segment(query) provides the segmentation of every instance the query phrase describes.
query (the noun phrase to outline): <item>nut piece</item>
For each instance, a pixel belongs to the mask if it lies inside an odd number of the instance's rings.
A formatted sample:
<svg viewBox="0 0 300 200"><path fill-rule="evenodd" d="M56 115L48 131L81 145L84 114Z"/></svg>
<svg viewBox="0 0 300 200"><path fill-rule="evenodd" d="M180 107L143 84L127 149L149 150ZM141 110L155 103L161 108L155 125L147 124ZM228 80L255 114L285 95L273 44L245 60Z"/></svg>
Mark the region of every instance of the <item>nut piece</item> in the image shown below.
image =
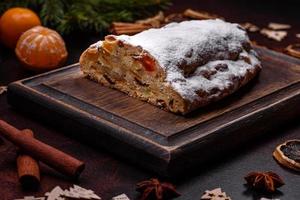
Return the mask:
<svg viewBox="0 0 300 200"><path fill-rule="evenodd" d="M298 171L300 171L300 140L295 140L290 140L276 147L275 151L273 153L274 158L282 165L291 169Z"/></svg>

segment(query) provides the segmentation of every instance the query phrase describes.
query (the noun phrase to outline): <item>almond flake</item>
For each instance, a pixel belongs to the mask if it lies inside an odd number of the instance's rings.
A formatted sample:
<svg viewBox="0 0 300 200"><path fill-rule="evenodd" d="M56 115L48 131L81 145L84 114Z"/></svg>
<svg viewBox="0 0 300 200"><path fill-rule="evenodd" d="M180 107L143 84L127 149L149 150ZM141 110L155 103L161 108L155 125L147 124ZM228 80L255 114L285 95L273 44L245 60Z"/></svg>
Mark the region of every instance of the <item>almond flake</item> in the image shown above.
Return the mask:
<svg viewBox="0 0 300 200"><path fill-rule="evenodd" d="M290 29L291 27L291 25L287 24L274 23L272 22L268 24L268 26L270 29L277 30Z"/></svg>

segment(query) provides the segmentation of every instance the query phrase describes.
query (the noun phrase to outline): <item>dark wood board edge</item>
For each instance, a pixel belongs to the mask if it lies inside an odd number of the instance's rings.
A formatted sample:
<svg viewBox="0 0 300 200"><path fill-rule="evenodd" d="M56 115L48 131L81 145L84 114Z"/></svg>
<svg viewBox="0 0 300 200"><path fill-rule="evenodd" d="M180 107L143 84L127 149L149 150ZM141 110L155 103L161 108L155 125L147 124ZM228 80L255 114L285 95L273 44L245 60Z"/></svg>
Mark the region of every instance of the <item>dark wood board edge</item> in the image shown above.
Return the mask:
<svg viewBox="0 0 300 200"><path fill-rule="evenodd" d="M297 93L275 103L275 105L267 107L259 112L253 113L238 122L240 123L233 123L227 126L225 126L215 131L200 141L183 146L172 153L172 158L169 165L168 173L172 175L180 173L183 171L187 171L209 161L215 161L220 158L230 150L236 150L244 144L255 140L264 137L264 134L269 131L274 130L282 126L289 121L300 116L300 106L296 106L300 104L300 88ZM223 137L217 137L221 132ZM197 165L192 166L196 161ZM183 165L185 169L181 169ZM289 106L294 104L295 106Z"/></svg>
<svg viewBox="0 0 300 200"><path fill-rule="evenodd" d="M46 112L51 120L45 122L68 131L65 133L70 136L77 137L82 136L82 132L95 136L90 138L84 138L88 144L92 144L96 147L100 146L119 156L121 152L128 152L125 154L121 154L122 158L136 164L148 169L153 170L158 173L165 176L180 176L185 170L189 170L200 165L205 161L213 159L217 159L221 156L223 152L227 151L236 145L240 146L247 141L256 137L263 132L270 129L270 127L275 128L289 120L296 117L300 112L300 107L290 107L285 105L291 104L295 105L300 102L300 96L295 96L279 103L276 107L277 108L271 107L267 109L262 113L258 113L243 121L237 125L227 126L217 131L216 133L202 141L200 147L198 143L191 146L186 146L167 153L170 155L170 160L165 160L157 157L157 155L145 154L145 152L135 148L129 144L125 144L115 138L106 138L105 142L101 143L101 138L108 136L95 135L99 130L84 125L79 123L80 119L74 120L68 117L67 121L65 116L52 110L49 113L49 108L46 108L39 104L32 103L30 99L24 98L23 94L14 93L8 92L8 99L10 104L27 113L37 117L46 115L42 114ZM221 132L226 136L221 139L215 136ZM250 127L254 125L254 120L257 128L255 130ZM23 102L22 106L18 103L19 101ZM258 125L257 123L257 118L260 118ZM276 114L276 118L272 117ZM224 138L226 138L226 142L224 142ZM143 156L143 159L138 160ZM117 147L115 149L110 147ZM13 91L14 87L10 90Z"/></svg>
<svg viewBox="0 0 300 200"><path fill-rule="evenodd" d="M44 104L50 100L38 94L30 93L28 92L33 90L21 84L21 82L16 82L9 85L7 95L8 103L29 116L33 116L41 121L54 127L63 130L66 135L82 141L88 145L91 145L98 149L104 149L115 154L121 158L134 164L140 165L144 168L154 171L162 175L166 174L169 163L171 157L169 149L151 142L152 141L137 142L135 137L130 137L131 134L125 130L115 129L104 123L99 124L99 120L91 127L91 121L94 117L88 117L80 114L80 116L72 110L68 109L63 113L59 111L61 105L55 104L51 100L47 107ZM127 137L126 140L128 143L121 142L120 138L113 137L115 134L119 136ZM145 144L148 152L142 151L141 148L145 148ZM85 134L91 137L83 137ZM142 157L143 163L140 162ZM42 116L48 116L47 118ZM101 140L104 138L105 136L105 140Z"/></svg>
<svg viewBox="0 0 300 200"><path fill-rule="evenodd" d="M210 120L205 121L204 123L207 127L199 127L197 125L185 130L180 134L176 134L173 136L169 137L170 143L174 145L178 144L178 140L182 140L183 136L187 141L189 137L195 138L194 142L200 139L202 139L225 127L231 126L231 124L242 121L247 120L249 116L258 113L263 113L267 111L271 108L275 108L284 102L290 99L297 98L300 94L300 82L299 81L292 83L285 87L277 90L273 92L254 101L248 103L240 107L225 113ZM199 130L204 131L205 135L202 134L201 138L196 136ZM181 146L186 146L183 142ZM228 119L230 120L224 120L224 118ZM188 142L190 145L191 141Z"/></svg>
<svg viewBox="0 0 300 200"><path fill-rule="evenodd" d="M33 87L39 84L41 84L41 81L47 81L47 78L45 77L49 77L52 79L54 78L52 77L60 78L64 78L65 74L66 73L70 73L69 70L72 70L77 68L79 64L80 63L76 63L63 67L53 70L40 74L33 76L17 81L14 82L26 85ZM51 78L50 76L48 75L51 75ZM32 81L35 80L34 82Z"/></svg>
<svg viewBox="0 0 300 200"><path fill-rule="evenodd" d="M64 91L57 90L44 84L42 84L37 87L34 87L37 91L42 93L46 92L48 96L51 96L56 99L61 101L65 104L75 107L77 109L87 111L88 115L101 116L101 119L111 122L110 124L111 124L125 128L123 129L134 130L134 134L133 131L129 131L138 137L139 137L155 141L157 143L166 146L168 145L168 142L165 137L154 131L148 129L138 124L132 122L119 116L94 105L89 103L85 103L83 107L82 102L82 101L76 97L70 96L66 93L62 92ZM142 134L142 133L146 133L147 134ZM111 120L113 117L113 121Z"/></svg>
<svg viewBox="0 0 300 200"><path fill-rule="evenodd" d="M229 149L233 146L230 142L234 142L236 137L242 139L236 143L246 141L250 138L255 137L261 129L264 130L264 128L259 127L257 132L249 136L249 130L254 119L260 118L259 124L264 125L268 125L268 121L273 115L277 115L276 120L272 120L270 127L275 127L274 124L281 124L295 117L299 112L298 108L296 109L285 106L289 108L282 107L282 105L287 105L292 102L295 105L300 102L299 95L291 96L278 103L277 107L269 108L248 118L243 119L239 125L227 126L222 127L209 137L199 141L195 140L190 146L174 146L167 148L162 145L157 145L150 141L150 147L148 153L142 152L140 148L135 147L140 144L135 140L127 144L123 144L120 140L107 134L107 131L116 131L111 129L106 123L104 129L101 124L97 129L82 123L82 118L75 115L71 115L72 111L64 113L59 112L59 110L55 109L57 105L55 104L48 108L44 106L45 101L50 101L38 94L33 94L35 91L23 84L29 82L35 78L39 78L52 73L52 72L40 75L16 82L9 85L8 94L8 102L12 105L27 113L42 117L44 112L52 115L48 118L56 120L47 120L53 125L59 126L63 129L67 130L67 134L71 136L79 137L82 132L91 133L94 135L100 130L106 132L104 136L109 137L109 142L101 142L101 136L98 135L94 138L90 138L91 141L100 141L95 144L100 145L111 152L116 154L124 152L130 152L125 155L123 154L120 156L144 167L155 171L163 175L179 175L180 170L178 168L183 165L187 169L193 165L207 159L213 155L218 155L225 149ZM228 136L227 142L208 153L205 153L206 148L213 146L214 137L221 132ZM290 57L277 53L267 51L270 56L277 55L279 60L283 58ZM78 64L73 65L53 71L56 73L77 66ZM245 131L243 135L237 135L238 128ZM143 163L136 161L141 157L143 157ZM299 60L295 59L295 64L300 63ZM117 145L118 149L110 148ZM125 130L117 129L119 133ZM31 95L27 92L31 90ZM22 101L22 106L18 103ZM85 118L88 120L92 118Z"/></svg>
<svg viewBox="0 0 300 200"><path fill-rule="evenodd" d="M171 148L167 148L162 145L157 145L151 146L151 141L139 141L134 137L125 139L130 143L124 144L119 138L113 137L115 133L128 137L128 131L125 135L122 130L111 128L110 125L99 123L99 121L92 126L90 117L78 115L73 109L68 110L64 106L63 110L67 110L62 113L56 103L50 102L51 106L47 103L48 107L43 106L49 99L40 94L33 94L30 87L24 90L25 86L19 82L9 85L8 100L10 104L27 113L37 116L45 116L45 111L48 115L52 125L58 126L67 131L67 135L78 137L82 136L82 132L91 136L90 138L85 138L89 144L93 143L102 147L116 154L121 154L121 157L134 163L155 171L162 175L173 176L180 176L180 173L194 166L198 166L194 163L202 164L204 160L208 160L213 157L216 158L224 151L232 148L232 146L240 145L250 139L255 137L263 131L271 127L274 128L274 124L280 125L289 120L297 116L300 111L300 107L295 108L287 105L297 105L300 101L300 91L299 84L295 84L296 90L293 92L287 91L287 96L283 100L277 101L271 106L267 106L260 111L242 118L238 123L232 123L217 130L212 134L200 140L196 140L188 145L174 146ZM141 151L142 147L147 147L148 153ZM142 156L144 162L136 162ZM254 125L257 122L255 131L250 127ZM217 142L218 148L214 149L212 148ZM218 136L221 132L224 137L220 138ZM105 143L100 139L106 137ZM22 106L18 103L22 101ZM123 155L122 152L128 152ZM276 119L271 121L269 119Z"/></svg>

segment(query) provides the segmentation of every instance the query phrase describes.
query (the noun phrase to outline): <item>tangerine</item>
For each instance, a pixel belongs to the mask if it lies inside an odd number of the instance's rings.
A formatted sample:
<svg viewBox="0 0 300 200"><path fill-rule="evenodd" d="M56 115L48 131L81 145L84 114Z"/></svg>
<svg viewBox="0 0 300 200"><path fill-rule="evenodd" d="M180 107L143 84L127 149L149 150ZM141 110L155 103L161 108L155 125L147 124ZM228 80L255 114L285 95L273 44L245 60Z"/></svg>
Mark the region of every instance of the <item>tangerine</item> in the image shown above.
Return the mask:
<svg viewBox="0 0 300 200"><path fill-rule="evenodd" d="M56 68L62 65L65 61L68 55L64 41L60 35L55 31L45 27L40 26L36 26L28 30L22 34L17 43L15 51L17 56L27 69L38 71L43 71Z"/></svg>
<svg viewBox="0 0 300 200"><path fill-rule="evenodd" d="M6 11L5 11L0 20L0 33L1 41L8 47L14 49L18 40L22 33L31 28L38 25L41 25L41 22L39 18L36 13L35 13L31 10L26 8L16 7L15 8L11 8Z"/></svg>

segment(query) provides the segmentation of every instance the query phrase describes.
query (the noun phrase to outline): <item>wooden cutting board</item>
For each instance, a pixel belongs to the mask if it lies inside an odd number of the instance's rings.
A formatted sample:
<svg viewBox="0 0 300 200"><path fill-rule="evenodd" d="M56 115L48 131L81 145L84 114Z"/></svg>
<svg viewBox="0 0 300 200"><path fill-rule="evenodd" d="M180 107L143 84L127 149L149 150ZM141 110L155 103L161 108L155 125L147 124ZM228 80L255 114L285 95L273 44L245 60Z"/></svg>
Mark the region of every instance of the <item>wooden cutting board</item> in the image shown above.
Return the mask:
<svg viewBox="0 0 300 200"><path fill-rule="evenodd" d="M212 159L217 160L223 152L231 150L257 136L263 134L265 130L275 127L293 118L300 113L300 60L262 48L257 48L263 64L263 69L257 78L234 94L216 103L185 116L176 115L162 110L149 104L130 97L118 91L104 87L83 77L77 64L69 66L10 84L8 88L8 102L17 108L66 130L66 134L73 135L94 145L102 147L134 163L165 175L174 175Z"/></svg>

